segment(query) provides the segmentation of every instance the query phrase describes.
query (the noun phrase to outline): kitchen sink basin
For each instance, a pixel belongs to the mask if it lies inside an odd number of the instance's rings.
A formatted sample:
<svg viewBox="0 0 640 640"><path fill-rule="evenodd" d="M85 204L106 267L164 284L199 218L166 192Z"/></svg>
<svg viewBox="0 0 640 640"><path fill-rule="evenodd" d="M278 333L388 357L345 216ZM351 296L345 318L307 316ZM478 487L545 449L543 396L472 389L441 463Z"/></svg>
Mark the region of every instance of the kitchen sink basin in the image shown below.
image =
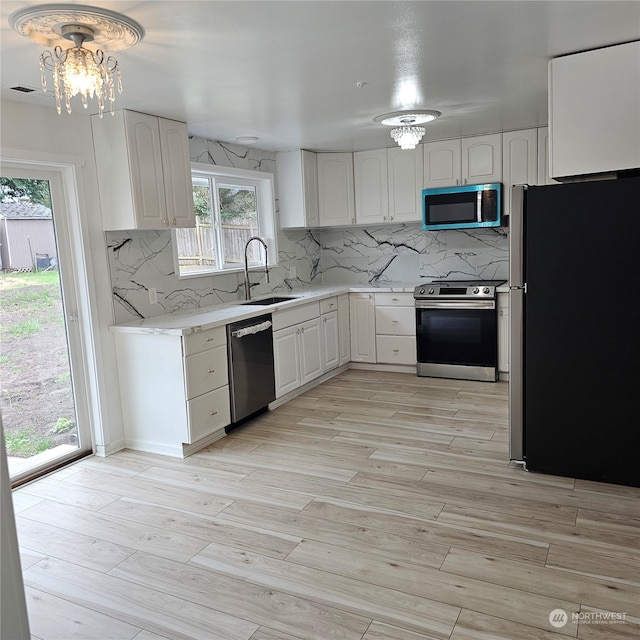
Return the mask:
<svg viewBox="0 0 640 640"><path fill-rule="evenodd" d="M295 299L295 296L285 296L279 297L270 297L256 300L252 300L241 303L243 305L268 306Z"/></svg>

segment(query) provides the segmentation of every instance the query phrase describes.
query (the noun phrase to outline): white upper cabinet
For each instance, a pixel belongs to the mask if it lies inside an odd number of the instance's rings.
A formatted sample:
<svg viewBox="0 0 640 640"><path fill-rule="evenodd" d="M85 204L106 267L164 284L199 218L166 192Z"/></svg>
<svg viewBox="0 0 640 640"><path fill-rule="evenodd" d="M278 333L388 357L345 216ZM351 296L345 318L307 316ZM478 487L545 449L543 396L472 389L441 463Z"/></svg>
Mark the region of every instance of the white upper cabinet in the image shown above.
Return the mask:
<svg viewBox="0 0 640 640"><path fill-rule="evenodd" d="M556 177L601 173L640 168L640 41L637 41L552 59L549 64L550 175Z"/></svg>
<svg viewBox="0 0 640 640"><path fill-rule="evenodd" d="M387 164L387 149L358 152L353 153L355 197L355 211L357 224L389 222L389 198Z"/></svg>
<svg viewBox="0 0 640 640"><path fill-rule="evenodd" d="M276 158L278 189L280 226L284 228L315 227L319 226L318 205L318 180L317 157L316 153L305 150L296 150L285 152L277 152Z"/></svg>
<svg viewBox="0 0 640 640"><path fill-rule="evenodd" d="M414 150L403 150L397 147L387 149L389 194L389 221L397 223L404 222L419 222L421 218L421 195L424 176L424 160L423 151L419 144Z"/></svg>
<svg viewBox="0 0 640 640"><path fill-rule="evenodd" d="M102 119L92 115L92 125L104 230L151 229L190 227L195 226L187 129L186 124L132 111L124 110Z"/></svg>
<svg viewBox="0 0 640 640"><path fill-rule="evenodd" d="M503 174L504 194L503 213L510 216L511 210L511 186L518 184L536 185L538 180L538 167L537 156L538 136L537 129L529 129L519 131L505 132L502 137L503 149Z"/></svg>
<svg viewBox="0 0 640 640"><path fill-rule="evenodd" d="M493 134L462 139L462 176L463 184L477 184L497 182L502 182L502 134Z"/></svg>
<svg viewBox="0 0 640 640"><path fill-rule="evenodd" d="M557 184L559 182L550 177L549 154L549 132L548 127L542 127L537 130L538 136L538 170L537 185Z"/></svg>
<svg viewBox="0 0 640 640"><path fill-rule="evenodd" d="M350 225L355 223L354 188L353 154L349 153L317 153L318 171L319 209L319 226L326 227Z"/></svg>
<svg viewBox="0 0 640 640"><path fill-rule="evenodd" d="M425 188L434 188L456 186L460 186L462 179L461 142L460 138L446 141L429 142L424 144L424 182Z"/></svg>
<svg viewBox="0 0 640 640"><path fill-rule="evenodd" d="M436 188L498 182L502 181L502 134L495 134L434 142L424 143L424 182L425 188Z"/></svg>

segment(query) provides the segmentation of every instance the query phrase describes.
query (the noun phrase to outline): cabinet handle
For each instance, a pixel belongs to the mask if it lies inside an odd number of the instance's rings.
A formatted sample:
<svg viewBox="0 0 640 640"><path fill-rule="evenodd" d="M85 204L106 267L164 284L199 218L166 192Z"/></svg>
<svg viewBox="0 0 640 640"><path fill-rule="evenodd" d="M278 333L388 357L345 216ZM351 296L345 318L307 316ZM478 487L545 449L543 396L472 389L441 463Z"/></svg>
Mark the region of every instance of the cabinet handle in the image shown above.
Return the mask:
<svg viewBox="0 0 640 640"><path fill-rule="evenodd" d="M393 349L394 354L395 353L398 353L399 351L399 349Z"/></svg>
<svg viewBox="0 0 640 640"><path fill-rule="evenodd" d="M214 341L216 339L212 337L210 337L206 339L206 342Z"/></svg>
<svg viewBox="0 0 640 640"><path fill-rule="evenodd" d="M397 298L392 298L392 301L396 302L400 300Z"/></svg>
<svg viewBox="0 0 640 640"><path fill-rule="evenodd" d="M394 321L393 319L392 324L398 324L399 321L395 320Z"/></svg>
<svg viewBox="0 0 640 640"><path fill-rule="evenodd" d="M458 186L460 181L458 180L460 179L456 179L456 183L455 181L456 186Z"/></svg>
<svg viewBox="0 0 640 640"><path fill-rule="evenodd" d="M214 416L218 414L218 412L216 411L211 411L210 414L210 416Z"/></svg>
<svg viewBox="0 0 640 640"><path fill-rule="evenodd" d="M215 370L213 369L209 369L208 372L210 374L215 373Z"/></svg>

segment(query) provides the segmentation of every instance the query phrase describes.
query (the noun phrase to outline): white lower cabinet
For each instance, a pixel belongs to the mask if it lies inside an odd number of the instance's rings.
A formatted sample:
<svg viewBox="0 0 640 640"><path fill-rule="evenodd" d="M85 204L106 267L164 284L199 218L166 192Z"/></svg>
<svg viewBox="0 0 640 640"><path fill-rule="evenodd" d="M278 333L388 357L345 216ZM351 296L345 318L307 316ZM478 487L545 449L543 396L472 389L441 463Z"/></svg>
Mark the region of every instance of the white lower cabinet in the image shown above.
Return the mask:
<svg viewBox="0 0 640 640"><path fill-rule="evenodd" d="M224 435L224 428L230 424L230 410L226 342L226 328L224 326L183 336L166 334L116 333L115 338L126 446L133 449L181 457L190 453Z"/></svg>
<svg viewBox="0 0 640 640"><path fill-rule="evenodd" d="M322 362L321 324L318 302L273 314L274 365L275 373L276 399L283 396L321 375L323 371Z"/></svg>
<svg viewBox="0 0 640 640"><path fill-rule="evenodd" d="M385 293L375 293L375 325L377 362L383 364L416 365L416 339L415 306L412 294L402 293Z"/></svg>
<svg viewBox="0 0 640 640"><path fill-rule="evenodd" d="M510 326L509 321L509 293L499 293L497 302L498 308L498 368L499 374L507 374L509 370Z"/></svg>
<svg viewBox="0 0 640 640"><path fill-rule="evenodd" d="M374 295L370 293L350 293L349 297L350 313L350 337L351 361L355 362L376 363L375 308Z"/></svg>

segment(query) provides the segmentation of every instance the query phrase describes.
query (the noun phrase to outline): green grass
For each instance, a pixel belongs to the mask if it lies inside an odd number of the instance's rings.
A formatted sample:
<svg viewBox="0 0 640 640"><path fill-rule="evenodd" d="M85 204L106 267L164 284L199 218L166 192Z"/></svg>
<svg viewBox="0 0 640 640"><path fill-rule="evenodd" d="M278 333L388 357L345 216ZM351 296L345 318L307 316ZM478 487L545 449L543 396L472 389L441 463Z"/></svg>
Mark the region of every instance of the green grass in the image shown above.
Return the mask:
<svg viewBox="0 0 640 640"><path fill-rule="evenodd" d="M18 336L22 337L26 336L31 335L38 332L43 327L36 321L31 320L22 322L6 327L6 333L12 336Z"/></svg>
<svg viewBox="0 0 640 640"><path fill-rule="evenodd" d="M59 273L55 272L43 272L0 275L0 309L6 311L15 311L23 309L38 310L58 305L60 300Z"/></svg>
<svg viewBox="0 0 640 640"><path fill-rule="evenodd" d="M10 273L2 274L1 279L5 285L16 287L30 286L35 285L54 285L59 286L59 273L56 269L49 271L43 271L19 273Z"/></svg>
<svg viewBox="0 0 640 640"><path fill-rule="evenodd" d="M20 431L12 433L5 433L5 442L8 456L27 458L48 450L53 446L53 441L49 438L40 436L28 427L24 427Z"/></svg>

